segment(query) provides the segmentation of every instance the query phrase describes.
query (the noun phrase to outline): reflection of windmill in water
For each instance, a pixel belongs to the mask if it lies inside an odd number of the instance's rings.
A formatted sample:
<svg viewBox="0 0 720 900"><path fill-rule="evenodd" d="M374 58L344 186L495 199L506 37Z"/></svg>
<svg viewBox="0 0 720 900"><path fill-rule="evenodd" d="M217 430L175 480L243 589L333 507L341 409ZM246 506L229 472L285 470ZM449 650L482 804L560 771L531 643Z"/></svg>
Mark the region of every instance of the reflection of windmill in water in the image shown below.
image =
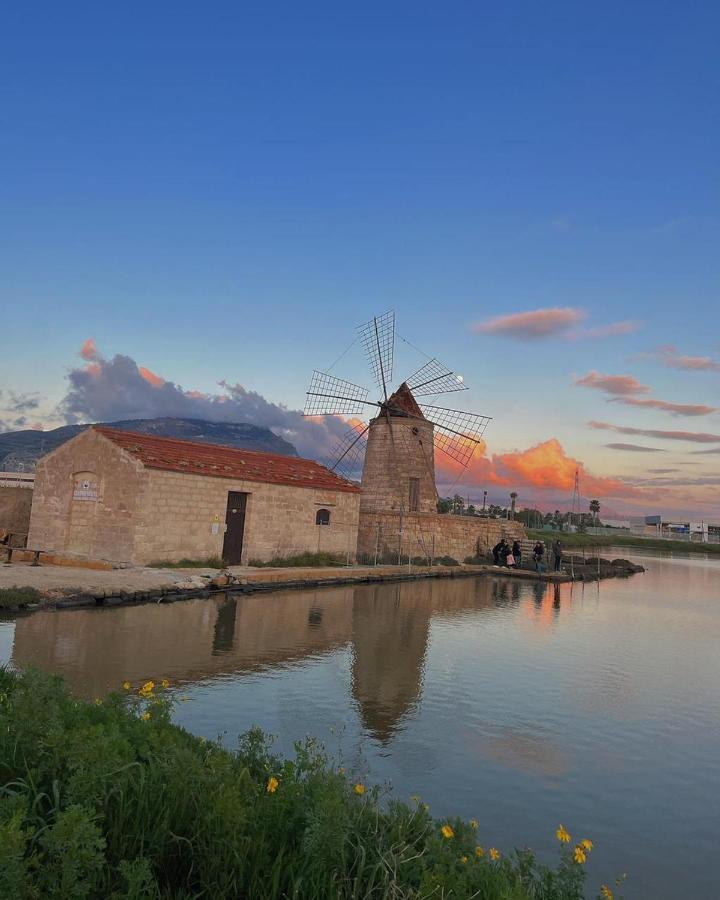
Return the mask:
<svg viewBox="0 0 720 900"><path fill-rule="evenodd" d="M435 448L446 455L460 472L467 467L481 440L489 419L479 414L418 402L415 397L429 397L467 389L463 378L434 358L429 359L391 394L395 343L395 312L388 312L359 327L358 334L377 386L382 393L380 400L368 400L369 389L316 370L307 393L305 416L335 415L353 418L352 425L331 452L328 466L348 479L357 479L362 471L361 513L376 510L398 513L435 513L437 497L434 458ZM358 419L368 411L369 406L377 411L368 423Z"/></svg>

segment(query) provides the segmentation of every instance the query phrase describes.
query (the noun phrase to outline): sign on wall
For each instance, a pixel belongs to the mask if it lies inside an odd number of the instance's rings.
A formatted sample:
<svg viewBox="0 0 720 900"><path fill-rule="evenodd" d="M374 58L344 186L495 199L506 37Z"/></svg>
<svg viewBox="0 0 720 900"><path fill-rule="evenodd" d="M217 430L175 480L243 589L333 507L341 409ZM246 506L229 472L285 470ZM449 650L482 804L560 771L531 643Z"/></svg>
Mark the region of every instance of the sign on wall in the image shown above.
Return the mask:
<svg viewBox="0 0 720 900"><path fill-rule="evenodd" d="M73 500L86 501L97 501L98 497L98 485L97 481L93 481L86 479L75 481L73 496Z"/></svg>

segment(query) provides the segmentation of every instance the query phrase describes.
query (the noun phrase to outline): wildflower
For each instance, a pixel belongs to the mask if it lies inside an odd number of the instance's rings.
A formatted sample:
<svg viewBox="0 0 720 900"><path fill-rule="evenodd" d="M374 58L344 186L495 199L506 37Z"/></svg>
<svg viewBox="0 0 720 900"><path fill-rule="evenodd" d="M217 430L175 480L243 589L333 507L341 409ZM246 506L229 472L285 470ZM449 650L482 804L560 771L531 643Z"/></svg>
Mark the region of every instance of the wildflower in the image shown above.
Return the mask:
<svg viewBox="0 0 720 900"><path fill-rule="evenodd" d="M603 884L600 889L600 896L605 900L614 900L614 893L607 885Z"/></svg>
<svg viewBox="0 0 720 900"><path fill-rule="evenodd" d="M482 858L484 856L485 852L483 847L479 845L475 847L475 854L478 858Z"/></svg>
<svg viewBox="0 0 720 900"><path fill-rule="evenodd" d="M423 803L422 806L425 812L429 811L430 806L426 803Z"/></svg>
<svg viewBox="0 0 720 900"><path fill-rule="evenodd" d="M563 843L569 843L571 840L571 836L567 831L561 823L558 828L556 832L556 836L557 840Z"/></svg>
<svg viewBox="0 0 720 900"><path fill-rule="evenodd" d="M140 716L143 721L147 721L151 719L151 713L147 711Z"/></svg>
<svg viewBox="0 0 720 900"><path fill-rule="evenodd" d="M466 864L468 860L468 858L467 856L463 856L459 859L462 864Z"/></svg>
<svg viewBox="0 0 720 900"><path fill-rule="evenodd" d="M365 786L361 783L356 783L353 789L356 794L359 795L363 795L365 792Z"/></svg>
<svg viewBox="0 0 720 900"><path fill-rule="evenodd" d="M492 860L495 861L499 859L501 855L499 851L495 848L491 847L489 851L489 855Z"/></svg>
<svg viewBox="0 0 720 900"><path fill-rule="evenodd" d="M421 802L421 797L418 795L411 795L410 799L413 803L418 804Z"/></svg>
<svg viewBox="0 0 720 900"><path fill-rule="evenodd" d="M471 819L469 822L470 827L474 830L478 829L479 825L478 821L475 819Z"/></svg>
<svg viewBox="0 0 720 900"><path fill-rule="evenodd" d="M154 682L150 680L145 683L139 690L139 694L145 697L147 697L151 695L155 687Z"/></svg>
<svg viewBox="0 0 720 900"><path fill-rule="evenodd" d="M268 793L274 793L277 789L279 785L279 781L275 776L271 776L268 780L266 789Z"/></svg>
<svg viewBox="0 0 720 900"><path fill-rule="evenodd" d="M344 776L345 774L345 768L341 766L341 767L338 768L338 773L340 776Z"/></svg>
<svg viewBox="0 0 720 900"><path fill-rule="evenodd" d="M441 832L442 836L446 839L452 839L455 834L453 828L448 824L442 825Z"/></svg>
<svg viewBox="0 0 720 900"><path fill-rule="evenodd" d="M101 699L99 698L95 698L94 702L96 706L100 706L102 703Z"/></svg>
<svg viewBox="0 0 720 900"><path fill-rule="evenodd" d="M574 850L574 859L576 863L581 864L586 863L587 855L585 849L581 845L577 845Z"/></svg>
<svg viewBox="0 0 720 900"><path fill-rule="evenodd" d="M584 850L588 852L592 851L593 847L593 842L588 839L583 839L580 843L580 845Z"/></svg>
<svg viewBox="0 0 720 900"><path fill-rule="evenodd" d="M128 681L124 681L122 686L125 691L129 691L131 688L131 683Z"/></svg>
<svg viewBox="0 0 720 900"><path fill-rule="evenodd" d="M165 679L161 680L161 685L163 689L167 689L170 685L170 684L169 680Z"/></svg>

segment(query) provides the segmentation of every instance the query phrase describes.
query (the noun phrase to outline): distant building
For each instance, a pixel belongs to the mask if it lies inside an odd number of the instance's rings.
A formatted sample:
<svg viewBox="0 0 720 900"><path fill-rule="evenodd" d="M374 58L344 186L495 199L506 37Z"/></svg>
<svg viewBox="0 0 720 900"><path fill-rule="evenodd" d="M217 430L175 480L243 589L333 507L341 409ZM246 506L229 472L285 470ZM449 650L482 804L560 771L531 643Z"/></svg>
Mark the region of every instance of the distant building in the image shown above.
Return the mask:
<svg viewBox="0 0 720 900"><path fill-rule="evenodd" d="M228 564L245 564L254 559L265 561L302 552L325 551L354 557L357 541L360 489L319 464L305 459L135 433L93 426L38 461L28 544L64 556L137 565L221 556Z"/></svg>
<svg viewBox="0 0 720 900"><path fill-rule="evenodd" d="M652 515L648 516L632 517L630 524L630 529L633 534L646 537L706 542L710 541L715 542L720 531L720 526L706 522L695 522L679 520L665 520L662 515Z"/></svg>
<svg viewBox="0 0 720 900"><path fill-rule="evenodd" d="M0 488L14 488L19 487L32 489L34 487L35 473L15 472L0 472Z"/></svg>

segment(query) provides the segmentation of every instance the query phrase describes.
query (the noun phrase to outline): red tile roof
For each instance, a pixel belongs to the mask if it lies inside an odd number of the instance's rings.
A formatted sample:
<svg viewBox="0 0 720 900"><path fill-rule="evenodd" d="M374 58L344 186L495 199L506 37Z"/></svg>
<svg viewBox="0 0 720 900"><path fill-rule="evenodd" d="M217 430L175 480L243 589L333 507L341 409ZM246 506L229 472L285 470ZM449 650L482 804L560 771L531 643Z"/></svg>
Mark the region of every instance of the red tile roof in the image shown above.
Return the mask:
<svg viewBox="0 0 720 900"><path fill-rule="evenodd" d="M147 468L248 481L348 492L359 492L360 488L316 462L302 458L247 450L207 443L155 436L93 425L95 430L135 457Z"/></svg>

